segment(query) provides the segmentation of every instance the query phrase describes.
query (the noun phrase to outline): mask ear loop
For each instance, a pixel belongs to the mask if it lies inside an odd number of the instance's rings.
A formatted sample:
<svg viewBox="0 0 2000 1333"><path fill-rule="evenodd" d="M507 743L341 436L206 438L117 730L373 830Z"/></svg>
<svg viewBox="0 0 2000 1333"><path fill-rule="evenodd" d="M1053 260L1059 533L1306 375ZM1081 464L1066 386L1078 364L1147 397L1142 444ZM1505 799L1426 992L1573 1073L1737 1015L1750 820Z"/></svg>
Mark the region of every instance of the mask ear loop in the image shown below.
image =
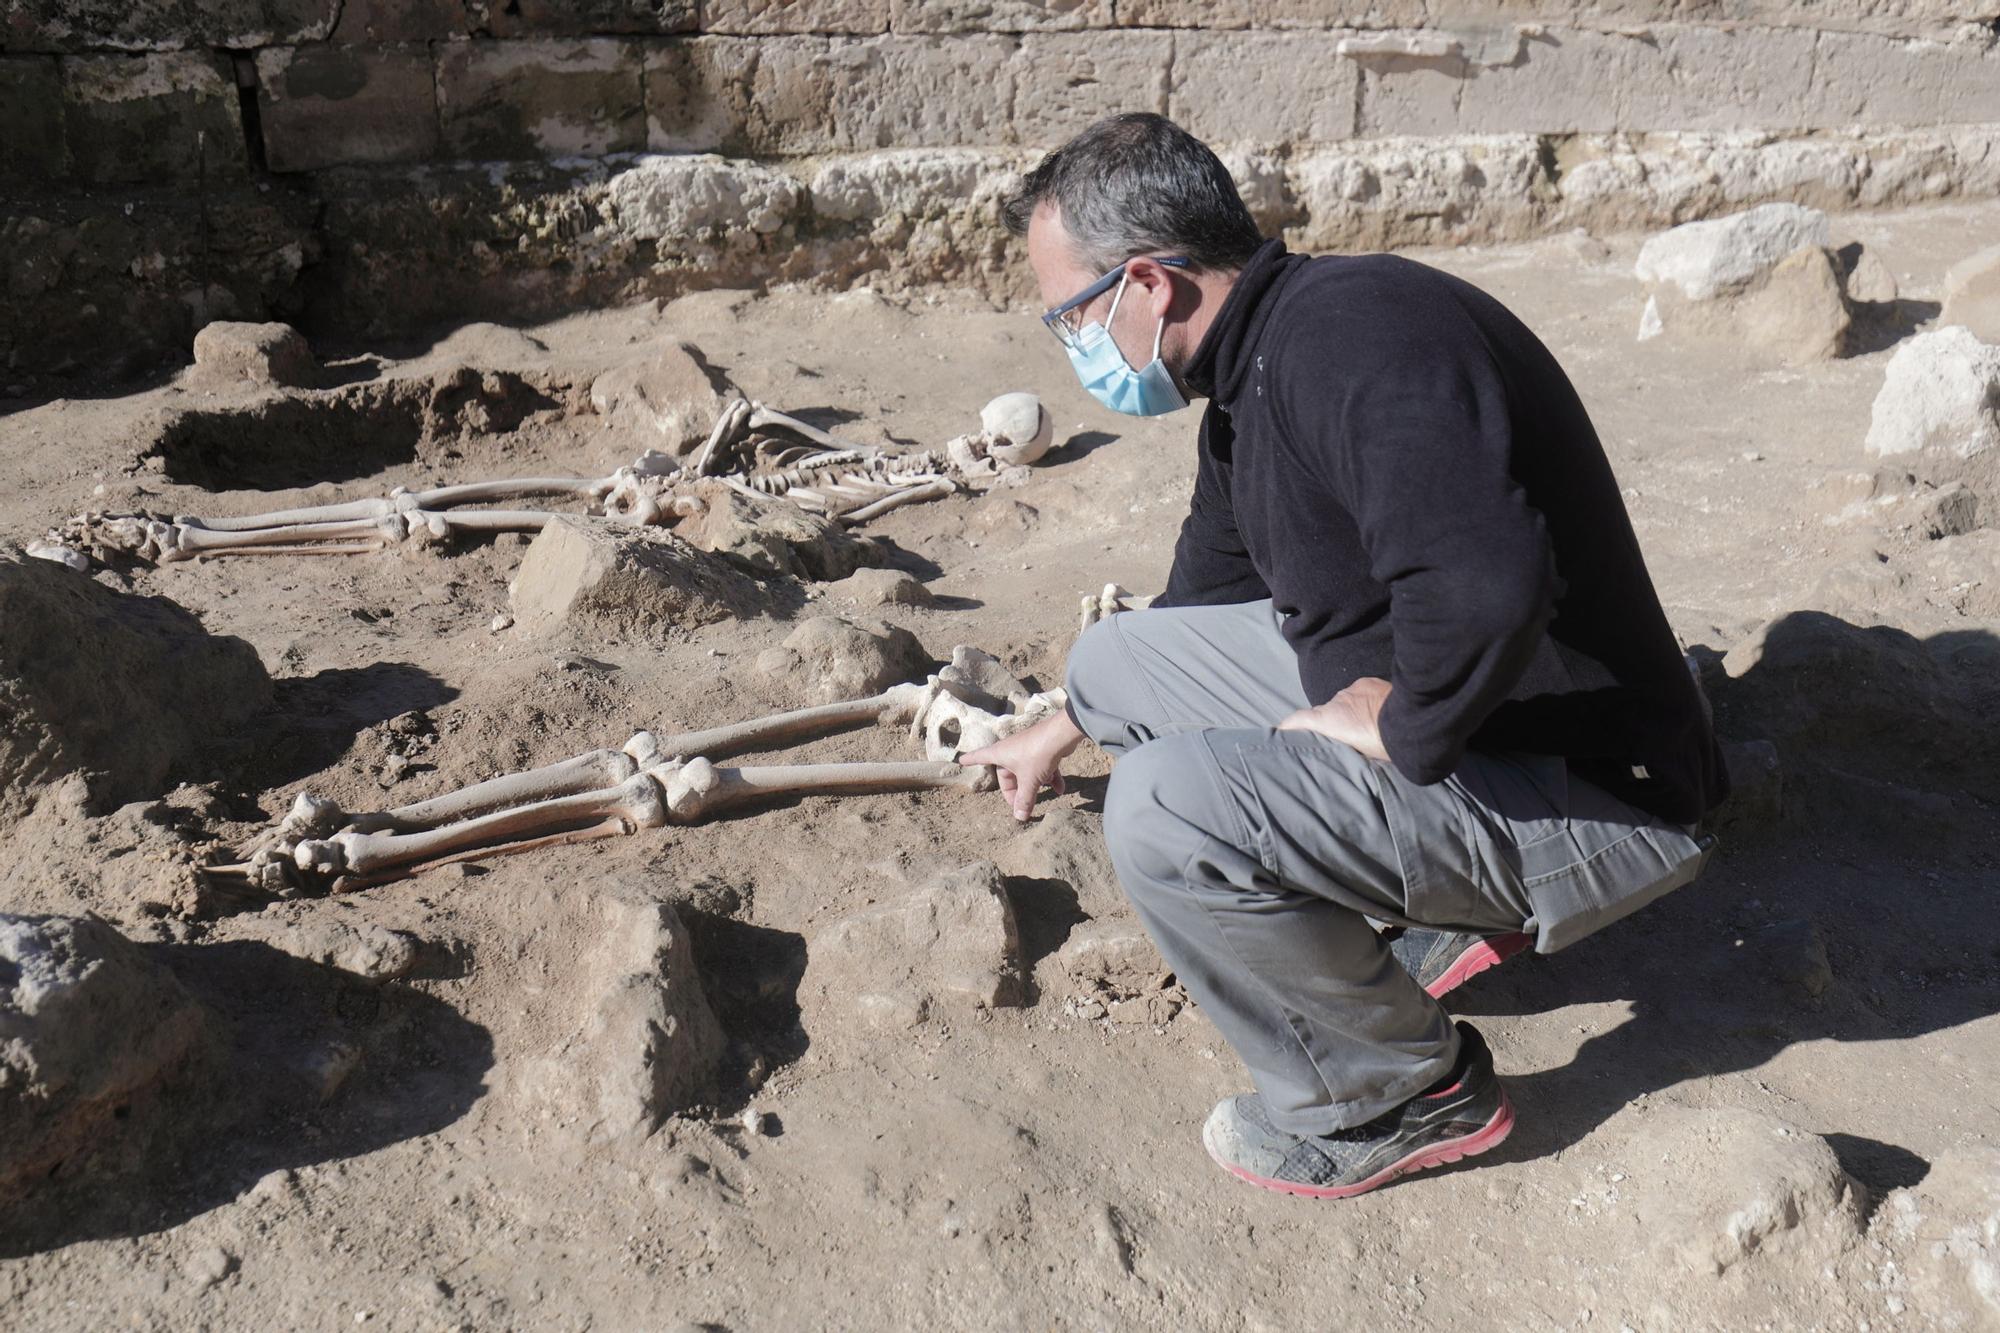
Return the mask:
<svg viewBox="0 0 2000 1333"><path fill-rule="evenodd" d="M1153 362L1159 361L1164 329L1164 314L1157 325L1152 357Z"/></svg>
<svg viewBox="0 0 2000 1333"><path fill-rule="evenodd" d="M1104 327L1108 334L1115 319L1116 313L1124 291L1129 280L1129 269L1124 272L1114 296L1113 304L1107 316Z"/></svg>

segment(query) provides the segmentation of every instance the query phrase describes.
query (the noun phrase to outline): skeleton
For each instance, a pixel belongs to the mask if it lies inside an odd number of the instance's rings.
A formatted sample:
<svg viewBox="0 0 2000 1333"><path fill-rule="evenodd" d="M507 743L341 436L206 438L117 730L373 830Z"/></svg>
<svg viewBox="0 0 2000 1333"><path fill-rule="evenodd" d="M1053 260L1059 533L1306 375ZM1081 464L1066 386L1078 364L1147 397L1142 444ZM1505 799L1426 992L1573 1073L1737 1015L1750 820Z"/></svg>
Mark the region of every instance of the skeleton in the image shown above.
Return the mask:
<svg viewBox="0 0 2000 1333"><path fill-rule="evenodd" d="M198 867L196 874L232 896L290 897L382 883L445 864L701 821L777 797L943 789L990 790L992 769L959 765L957 756L997 741L1062 709L1063 692L1029 693L988 655L961 646L949 667L921 683L898 684L867 698L803 708L721 727L661 737L641 730L617 750L596 750L527 772L504 775L449 793L385 811L349 813L327 798L300 792L288 814L236 862ZM906 723L925 748L926 762L872 762L722 767L714 759L795 742L841 727L874 722ZM1010 684L1005 704L993 698L995 677Z"/></svg>
<svg viewBox="0 0 2000 1333"><path fill-rule="evenodd" d="M1032 395L1009 394L993 401L1009 410L984 416L1025 433L1029 406L1037 413L1034 439L1018 447L992 428L951 441L944 452L887 453L880 447L849 443L778 410L737 398L723 408L707 440L686 466L654 450L603 478L533 477L457 484L417 491L398 486L386 496L228 518L85 512L29 547L28 554L85 569L90 560L132 559L161 564L221 555L363 554L403 543L434 545L464 534L539 533L554 511L538 507L471 507L543 497L581 499L588 510L637 526L666 526L702 511L703 503L690 484L709 477L746 492L778 497L846 526L865 523L893 509L954 494L963 484L985 484L1008 456L1039 457L1053 431Z"/></svg>

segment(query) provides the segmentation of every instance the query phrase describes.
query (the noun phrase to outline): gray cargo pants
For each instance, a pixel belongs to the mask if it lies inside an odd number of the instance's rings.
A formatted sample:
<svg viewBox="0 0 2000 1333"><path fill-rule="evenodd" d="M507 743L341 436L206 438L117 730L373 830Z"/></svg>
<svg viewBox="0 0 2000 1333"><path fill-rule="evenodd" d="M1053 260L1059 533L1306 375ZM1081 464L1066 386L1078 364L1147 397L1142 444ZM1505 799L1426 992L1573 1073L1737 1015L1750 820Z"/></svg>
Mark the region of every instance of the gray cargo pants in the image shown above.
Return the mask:
<svg viewBox="0 0 2000 1333"><path fill-rule="evenodd" d="M1459 1038L1447 1015L1397 963L1371 921L1481 932L1530 931L1549 952L1694 878L1706 856L1689 831L1660 821L1569 775L1563 759L1529 754L1471 755L1446 782L1421 787L1344 745L1312 733L1275 730L1275 723L1308 703L1270 601L1118 613L1089 628L1070 653L1066 683L1073 717L1089 738L1116 758L1103 816L1108 850L1125 889L1162 955L1247 1066L1277 1125L1293 1133L1322 1133L1366 1122L1431 1085L1453 1067Z"/></svg>

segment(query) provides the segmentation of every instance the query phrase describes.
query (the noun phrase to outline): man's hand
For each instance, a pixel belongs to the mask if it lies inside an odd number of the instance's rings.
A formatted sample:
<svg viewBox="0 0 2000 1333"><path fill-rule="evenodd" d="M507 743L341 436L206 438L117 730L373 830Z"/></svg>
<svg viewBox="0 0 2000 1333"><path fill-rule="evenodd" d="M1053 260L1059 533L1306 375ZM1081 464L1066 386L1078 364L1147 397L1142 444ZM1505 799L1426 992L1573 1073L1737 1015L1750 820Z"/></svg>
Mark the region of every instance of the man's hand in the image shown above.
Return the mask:
<svg viewBox="0 0 2000 1333"><path fill-rule="evenodd" d="M1026 822L1043 787L1059 795L1065 790L1059 762L1079 745L1084 736L1065 712L1060 712L1028 728L990 746L962 754L958 761L965 766L992 766L995 770L1000 792L1008 802L1017 821Z"/></svg>
<svg viewBox="0 0 2000 1333"><path fill-rule="evenodd" d="M1388 757L1382 743L1379 728L1379 714L1391 691L1391 684L1382 678L1362 677L1323 704L1296 711L1278 724L1278 730L1301 730L1314 732L1349 746L1369 758L1386 761Z"/></svg>

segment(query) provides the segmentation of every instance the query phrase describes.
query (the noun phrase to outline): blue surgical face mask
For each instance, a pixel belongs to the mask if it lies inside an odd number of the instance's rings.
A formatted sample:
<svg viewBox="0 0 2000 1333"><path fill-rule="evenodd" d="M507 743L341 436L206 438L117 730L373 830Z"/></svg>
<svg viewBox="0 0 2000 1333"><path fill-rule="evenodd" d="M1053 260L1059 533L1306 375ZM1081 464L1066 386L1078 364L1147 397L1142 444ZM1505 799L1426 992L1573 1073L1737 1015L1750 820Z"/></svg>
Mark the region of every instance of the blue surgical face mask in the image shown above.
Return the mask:
<svg viewBox="0 0 2000 1333"><path fill-rule="evenodd" d="M1106 325L1093 321L1082 328L1066 351L1083 387L1102 404L1116 412L1145 417L1165 414L1188 406L1188 401L1159 356L1165 323L1163 318L1156 331L1152 360L1143 368L1134 371L1109 334ZM1126 284L1122 279L1106 323L1113 321Z"/></svg>

